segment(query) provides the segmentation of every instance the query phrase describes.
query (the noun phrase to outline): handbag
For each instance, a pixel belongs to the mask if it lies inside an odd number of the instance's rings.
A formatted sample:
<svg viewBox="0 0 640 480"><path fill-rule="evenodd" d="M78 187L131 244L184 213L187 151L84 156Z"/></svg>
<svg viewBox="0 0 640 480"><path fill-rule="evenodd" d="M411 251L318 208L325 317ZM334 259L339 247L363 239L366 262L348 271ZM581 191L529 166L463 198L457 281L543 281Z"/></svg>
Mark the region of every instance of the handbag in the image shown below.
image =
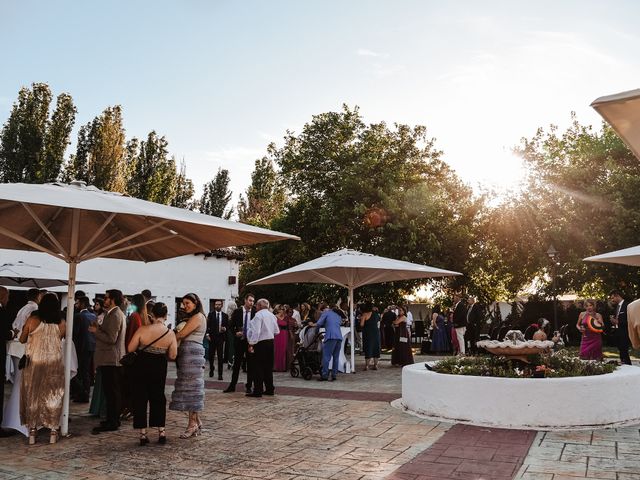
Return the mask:
<svg viewBox="0 0 640 480"><path fill-rule="evenodd" d="M119 361L120 364L127 367L135 365L138 357L138 352L144 352L148 348L154 344L166 335L170 330L168 327L167 330L159 337L148 345L142 349L127 353Z"/></svg>
<svg viewBox="0 0 640 480"><path fill-rule="evenodd" d="M18 369L21 370L25 368L30 362L30 360L29 358L25 353L20 359L18 363Z"/></svg>

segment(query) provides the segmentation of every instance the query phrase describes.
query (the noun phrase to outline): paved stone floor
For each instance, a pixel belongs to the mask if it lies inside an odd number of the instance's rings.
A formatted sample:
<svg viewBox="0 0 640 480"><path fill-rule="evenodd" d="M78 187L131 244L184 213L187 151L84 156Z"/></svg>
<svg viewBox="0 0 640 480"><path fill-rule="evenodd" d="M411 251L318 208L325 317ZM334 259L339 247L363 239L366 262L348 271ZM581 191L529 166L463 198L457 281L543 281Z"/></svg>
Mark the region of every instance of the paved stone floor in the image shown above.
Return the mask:
<svg viewBox="0 0 640 480"><path fill-rule="evenodd" d="M202 435L184 441L177 437L187 424L186 414L169 411L167 421L168 444L163 446L155 444L155 435L151 434L152 443L144 447L137 446L137 434L127 422L120 431L93 436L89 432L97 420L86 415L87 405L73 404L69 437L52 446L47 444L48 434L43 432L36 446L28 446L23 436L0 438L0 479L178 479L199 478L248 480L259 478L278 480L328 479L361 480L385 479L406 480L448 479L481 480L513 478L527 480L574 480L578 478L629 480L640 480L640 427L574 432L522 432L440 423L411 416L390 406L389 399L400 397L402 372L383 360L380 370L340 376L337 382L304 381L284 373L276 375L276 397L257 399L245 398L241 384L236 394L223 394L220 389L227 384L207 379L206 407L202 415L205 426ZM224 371L225 381L231 373Z"/></svg>

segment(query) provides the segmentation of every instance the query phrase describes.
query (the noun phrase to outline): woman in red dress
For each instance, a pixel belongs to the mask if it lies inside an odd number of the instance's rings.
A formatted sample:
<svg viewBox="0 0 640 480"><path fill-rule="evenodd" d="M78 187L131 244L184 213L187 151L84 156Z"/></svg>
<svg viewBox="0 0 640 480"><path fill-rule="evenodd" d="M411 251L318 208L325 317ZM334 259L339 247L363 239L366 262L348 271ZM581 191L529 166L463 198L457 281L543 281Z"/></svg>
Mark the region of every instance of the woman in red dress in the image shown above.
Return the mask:
<svg viewBox="0 0 640 480"><path fill-rule="evenodd" d="M272 313L276 316L279 329L281 329L274 339L274 366L273 370L277 372L282 372L287 371L288 366L287 363L287 351L289 340L288 322L285 316L285 311L282 305L275 305Z"/></svg>

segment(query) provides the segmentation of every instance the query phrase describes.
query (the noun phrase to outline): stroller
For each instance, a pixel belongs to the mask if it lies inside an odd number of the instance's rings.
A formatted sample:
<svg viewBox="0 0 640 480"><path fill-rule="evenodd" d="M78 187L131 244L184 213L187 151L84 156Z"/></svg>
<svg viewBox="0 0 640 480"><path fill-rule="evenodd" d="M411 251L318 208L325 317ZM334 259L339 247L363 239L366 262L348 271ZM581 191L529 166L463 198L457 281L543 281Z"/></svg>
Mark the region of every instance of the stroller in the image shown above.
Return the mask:
<svg viewBox="0 0 640 480"><path fill-rule="evenodd" d="M301 375L306 380L310 380L314 374L319 373L321 369L322 347L322 339L325 333L321 333L317 327L307 327L303 328L300 334L301 341L297 344L294 356L290 366L290 373L292 377L297 377Z"/></svg>

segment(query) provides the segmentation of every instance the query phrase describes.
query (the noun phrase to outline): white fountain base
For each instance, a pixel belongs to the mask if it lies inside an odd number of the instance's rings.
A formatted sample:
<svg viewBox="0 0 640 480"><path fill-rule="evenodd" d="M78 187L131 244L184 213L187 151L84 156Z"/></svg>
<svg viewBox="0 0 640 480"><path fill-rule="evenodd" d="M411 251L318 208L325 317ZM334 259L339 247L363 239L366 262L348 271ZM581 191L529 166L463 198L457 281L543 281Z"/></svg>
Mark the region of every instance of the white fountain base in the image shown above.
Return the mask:
<svg viewBox="0 0 640 480"><path fill-rule="evenodd" d="M534 379L520 379L440 374L426 369L424 363L405 366L402 372L402 399L393 403L413 414L432 419L492 427L545 430L568 429L587 429L627 425L640 423L640 368L624 365L611 374L582 377Z"/></svg>

